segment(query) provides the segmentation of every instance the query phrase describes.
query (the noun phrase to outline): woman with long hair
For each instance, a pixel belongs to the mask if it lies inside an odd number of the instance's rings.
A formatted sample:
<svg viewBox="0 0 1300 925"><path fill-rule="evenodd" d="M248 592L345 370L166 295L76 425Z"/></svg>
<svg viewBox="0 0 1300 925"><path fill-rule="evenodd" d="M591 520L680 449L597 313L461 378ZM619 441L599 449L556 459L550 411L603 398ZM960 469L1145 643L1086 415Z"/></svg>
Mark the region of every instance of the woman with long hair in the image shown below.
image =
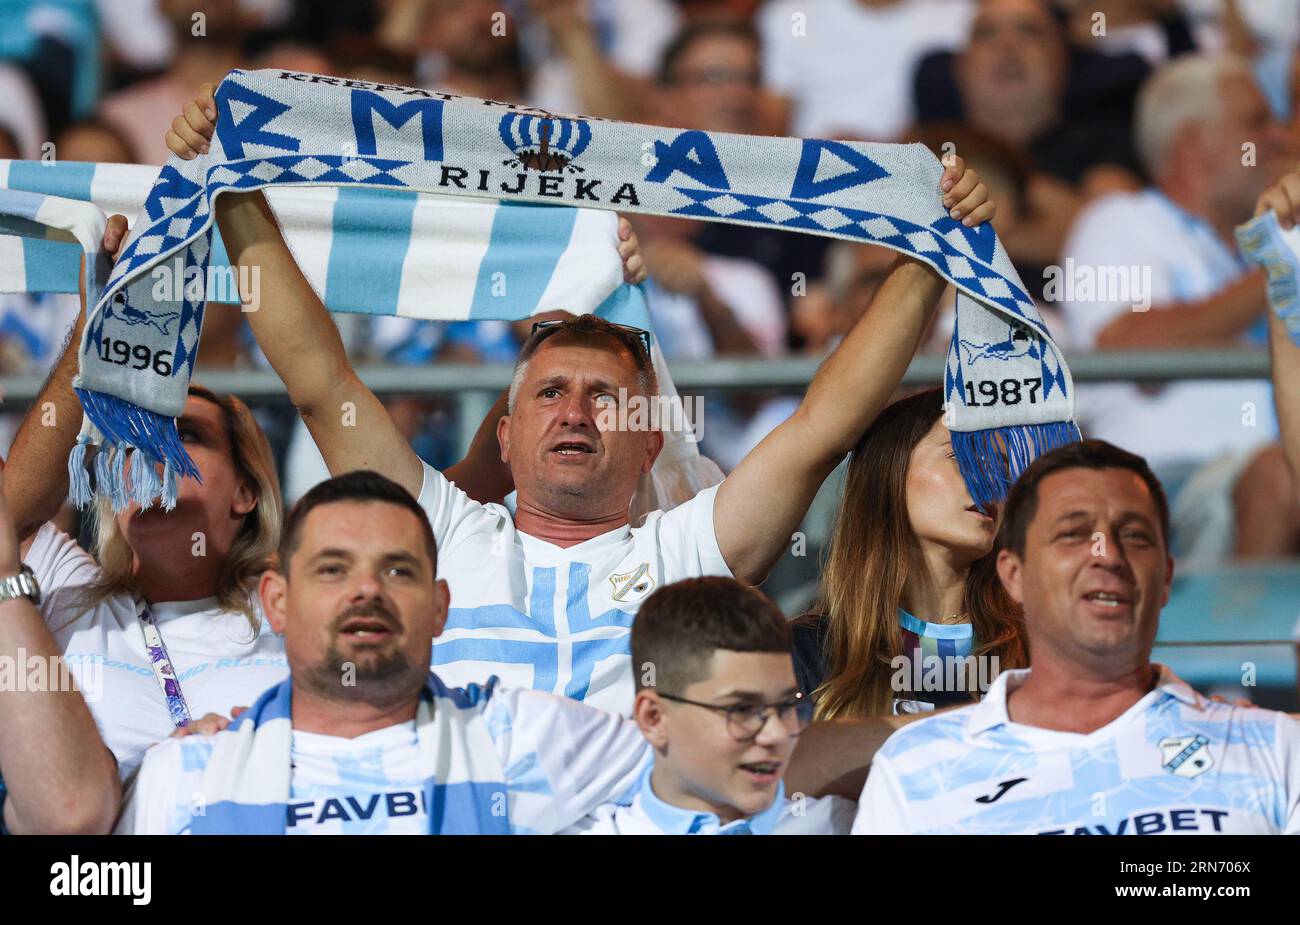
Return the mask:
<svg viewBox="0 0 1300 925"><path fill-rule="evenodd" d="M9 455L3 486L25 564L39 585L38 609L86 701L124 780L132 774L147 747L209 713L228 715L233 706L248 703L288 674L282 642L261 616L255 584L278 544L281 516L280 490L271 448L249 409L239 400L193 384L177 423L180 436L203 478L181 480L174 510L131 504L116 513L104 498L90 511L95 540L89 552L52 523L68 493L67 459L82 423L81 406L72 388L86 312L84 284L82 311L55 370L23 420ZM124 217L112 216L103 236L103 252L118 252L127 232Z"/></svg>
<svg viewBox="0 0 1300 925"><path fill-rule="evenodd" d="M10 452L2 488L21 544L22 559L40 585L39 610L86 700L124 781L133 774L147 747L179 730L220 727L234 707L247 705L288 675L283 642L262 617L256 584L279 544L282 503L274 456L263 432L244 402L193 383L176 426L202 480L179 479L177 502L172 510L134 503L115 513L108 498L98 498L91 512L95 540L89 552L51 523L68 495L67 461L82 423L82 408L72 387L86 314L84 286L82 311L55 370L23 420ZM446 474L474 498L493 498L500 480L499 450L481 439ZM619 250L628 283L641 282L645 271L635 235L621 222ZM125 217L112 216L104 233L102 252L119 252L127 231Z"/></svg>
<svg viewBox="0 0 1300 925"><path fill-rule="evenodd" d="M277 547L281 515L279 487L272 451L248 408L239 400L192 385L177 429L203 480L182 479L174 511L134 504L115 513L107 499L99 499L92 510L93 555L48 521L61 505L67 475L56 453L36 457L33 444L67 440L40 426L40 401L24 422L7 468L18 494L9 496L20 527L24 562L40 585L39 610L89 705L123 779L132 773L148 747L208 713L228 715L233 705L246 704L288 675L282 641L262 618L255 583ZM64 407L71 429L74 439L80 415Z"/></svg>
<svg viewBox="0 0 1300 925"><path fill-rule="evenodd" d="M845 490L823 570L819 605L795 622L795 664L803 690L816 701L816 719L852 718L901 712L919 712L977 697L998 671L1027 664L1021 613L999 583L994 566L998 510L982 512L972 501L957 466L944 420L941 390L931 389L893 402L876 419L850 454Z"/></svg>

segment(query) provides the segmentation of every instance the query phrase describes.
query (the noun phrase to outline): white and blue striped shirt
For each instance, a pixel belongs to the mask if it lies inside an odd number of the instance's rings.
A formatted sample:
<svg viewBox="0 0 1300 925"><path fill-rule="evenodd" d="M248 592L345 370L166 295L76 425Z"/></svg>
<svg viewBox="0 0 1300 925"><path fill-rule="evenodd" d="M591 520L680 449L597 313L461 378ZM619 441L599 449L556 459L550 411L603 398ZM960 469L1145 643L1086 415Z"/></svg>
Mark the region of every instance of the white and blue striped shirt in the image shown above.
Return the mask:
<svg viewBox="0 0 1300 925"><path fill-rule="evenodd" d="M1209 701L1159 665L1158 685L1113 722L1086 735L1027 726L1008 719L1006 694L1028 676L1028 669L1001 673L981 702L911 723L891 736L874 758L852 832L862 834L1300 834L1300 724L1284 713Z"/></svg>
<svg viewBox="0 0 1300 925"><path fill-rule="evenodd" d="M853 802L837 797L809 798L801 794L787 800L782 784L769 808L752 816L723 824L717 814L683 808L667 803L654 793L651 783L651 768L647 766L635 796L629 804L612 803L601 807L561 834L609 835L848 835L855 809Z"/></svg>
<svg viewBox="0 0 1300 925"><path fill-rule="evenodd" d="M527 689L508 689L491 684L466 691L442 688L434 709L458 711L458 721L485 732L495 755L446 754L453 741L435 745L433 788L425 785L431 769L420 766L414 723L402 723L351 739L293 731L289 800L284 806L286 834L398 834L429 830L428 792L450 804L439 814L457 820L505 816L510 834L553 834L607 803L630 801L652 756L650 749L633 722L574 701ZM217 811L212 795L203 793L203 777L219 737L237 735L229 729L213 736L194 735L162 742L148 751L117 827L118 834L186 834L196 815L212 816Z"/></svg>
<svg viewBox="0 0 1300 925"><path fill-rule="evenodd" d="M565 549L516 530L511 513L502 505L477 503L427 464L419 502L429 517L439 550L438 575L450 584L451 602L446 628L433 647L433 670L450 685L461 686L494 675L511 687L530 687L579 700L622 715L630 715L635 690L630 655L630 627L641 602L657 588L688 577L732 575L719 549L713 523L715 485L668 512L652 511L640 527L626 525Z"/></svg>

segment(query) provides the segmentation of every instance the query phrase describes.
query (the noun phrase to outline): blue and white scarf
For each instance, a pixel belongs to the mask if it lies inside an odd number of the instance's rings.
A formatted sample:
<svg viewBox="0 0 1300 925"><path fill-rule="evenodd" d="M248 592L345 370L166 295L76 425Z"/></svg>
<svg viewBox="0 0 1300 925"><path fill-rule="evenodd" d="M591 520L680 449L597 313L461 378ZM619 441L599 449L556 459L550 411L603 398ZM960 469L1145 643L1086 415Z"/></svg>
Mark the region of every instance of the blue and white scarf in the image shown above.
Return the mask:
<svg viewBox="0 0 1300 925"><path fill-rule="evenodd" d="M1236 238L1244 256L1253 263L1264 268L1267 276L1269 302L1273 310L1281 320L1292 342L1300 347L1300 225L1287 230L1282 229L1274 212L1269 211L1236 228Z"/></svg>
<svg viewBox="0 0 1300 925"><path fill-rule="evenodd" d="M490 688L449 689L432 673L420 696L415 719L425 804L428 809L431 834L510 834L506 777L486 723L472 701L475 696L491 697ZM285 834L292 781L291 680L287 679L265 693L226 730L216 735L201 780L202 805L195 805L186 829L192 834Z"/></svg>
<svg viewBox="0 0 1300 925"><path fill-rule="evenodd" d="M216 92L218 121L210 152L187 162L174 158L161 170L139 222L88 322L76 385L93 430L84 437L111 446L100 492L121 484L125 451L136 448L130 491L138 501L173 497L176 476L197 474L176 434L202 321L204 286L158 286L155 267L173 265L179 278L204 280L212 249L211 199L223 191L315 185L336 188L341 202L359 189L386 193L386 209L373 209L367 220L405 227L414 192L596 210L639 212L789 229L886 246L923 260L961 290L944 383L954 450L974 500L982 504L998 499L1035 454L1075 439L1072 383L1066 365L990 225L969 229L944 212L938 185L943 167L925 147L731 135L572 117L430 91L277 70L229 73ZM368 312L428 317L462 317L402 301L407 276L385 273L393 298L378 299L379 255L364 227L337 272L356 281ZM514 319L542 309L513 300L474 301L476 317ZM545 229L565 213L527 208L535 214L518 230L521 239ZM152 475L151 459L166 464L161 486ZM519 270L503 269L507 292ZM491 287L480 274L475 287ZM534 281L531 296L546 288Z"/></svg>
<svg viewBox="0 0 1300 925"><path fill-rule="evenodd" d="M106 222L103 212L87 203L18 189L8 189L0 182L0 292L46 293L51 292L76 293L82 258L86 260L87 305L96 303L112 267L108 255L99 252Z"/></svg>

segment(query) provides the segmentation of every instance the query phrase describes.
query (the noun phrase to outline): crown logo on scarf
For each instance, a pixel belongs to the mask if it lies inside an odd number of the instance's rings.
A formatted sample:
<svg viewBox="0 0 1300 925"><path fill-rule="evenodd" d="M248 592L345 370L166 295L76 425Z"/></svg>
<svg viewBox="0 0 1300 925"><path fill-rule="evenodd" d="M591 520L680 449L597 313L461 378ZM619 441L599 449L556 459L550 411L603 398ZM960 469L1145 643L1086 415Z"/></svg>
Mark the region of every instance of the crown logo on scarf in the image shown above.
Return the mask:
<svg viewBox="0 0 1300 925"><path fill-rule="evenodd" d="M504 161L502 165L542 172L582 172L583 168L572 163L589 145L591 138L591 127L582 119L561 117L546 113L538 115L509 112L501 120L498 130L504 144L515 154L515 158Z"/></svg>

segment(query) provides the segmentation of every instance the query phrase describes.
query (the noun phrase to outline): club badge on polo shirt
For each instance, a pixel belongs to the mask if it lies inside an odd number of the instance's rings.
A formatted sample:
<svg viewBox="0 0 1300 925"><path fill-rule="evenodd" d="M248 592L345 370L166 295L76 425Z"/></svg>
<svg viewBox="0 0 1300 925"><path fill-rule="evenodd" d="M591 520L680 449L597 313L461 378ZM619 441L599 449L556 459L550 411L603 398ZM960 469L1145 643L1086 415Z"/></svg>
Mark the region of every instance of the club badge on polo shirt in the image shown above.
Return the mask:
<svg viewBox="0 0 1300 925"><path fill-rule="evenodd" d="M1158 743L1163 755L1162 765L1167 771L1177 776L1193 779L1213 767L1213 759L1208 748L1209 740L1205 735L1195 734L1191 735L1166 737Z"/></svg>
<svg viewBox="0 0 1300 925"><path fill-rule="evenodd" d="M634 571L610 575L609 579L613 587L612 596L613 600L620 603L633 603L638 602L648 595L655 587L655 580L649 573L649 563L642 563Z"/></svg>

